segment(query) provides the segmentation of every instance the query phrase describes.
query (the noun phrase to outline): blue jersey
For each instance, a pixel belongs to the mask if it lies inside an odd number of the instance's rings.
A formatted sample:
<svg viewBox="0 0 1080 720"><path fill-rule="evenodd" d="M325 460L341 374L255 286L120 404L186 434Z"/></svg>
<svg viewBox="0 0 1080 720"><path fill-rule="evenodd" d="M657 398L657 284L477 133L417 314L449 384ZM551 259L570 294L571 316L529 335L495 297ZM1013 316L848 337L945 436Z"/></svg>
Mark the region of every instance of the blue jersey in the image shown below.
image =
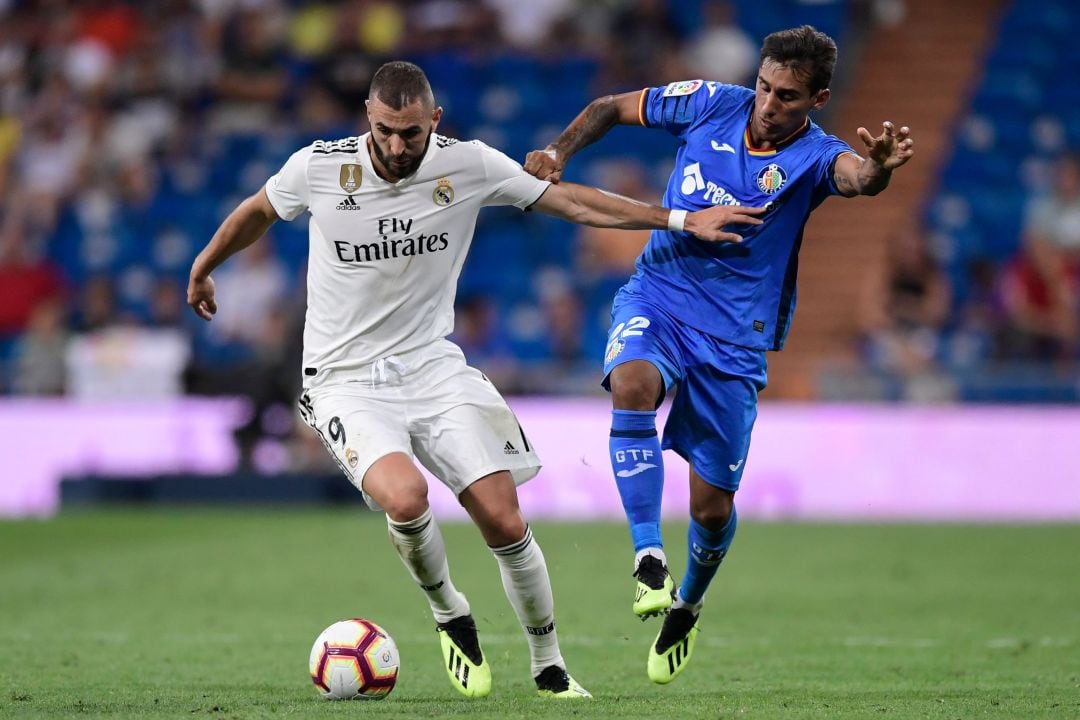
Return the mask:
<svg viewBox="0 0 1080 720"><path fill-rule="evenodd" d="M778 350L783 346L795 305L798 256L807 217L829 195L838 193L832 178L836 158L852 148L808 120L806 128L771 150L756 150L751 144L748 129L755 93L747 88L697 80L643 90L639 115L646 127L663 128L683 140L663 199L666 207L696 211L716 204L769 206L762 225L734 225L727 228L745 237L742 243L708 243L681 232L655 231L637 262L637 272L620 292L657 303L679 320L727 343L760 350Z"/></svg>

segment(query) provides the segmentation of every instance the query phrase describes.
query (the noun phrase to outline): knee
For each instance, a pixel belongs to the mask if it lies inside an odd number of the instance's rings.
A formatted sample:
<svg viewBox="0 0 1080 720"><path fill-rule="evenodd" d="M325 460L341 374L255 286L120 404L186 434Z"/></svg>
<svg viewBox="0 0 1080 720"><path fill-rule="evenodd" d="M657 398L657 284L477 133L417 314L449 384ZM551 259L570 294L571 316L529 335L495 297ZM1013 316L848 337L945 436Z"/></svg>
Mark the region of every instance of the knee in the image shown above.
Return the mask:
<svg viewBox="0 0 1080 720"><path fill-rule="evenodd" d="M700 525L712 532L717 532L721 530L728 524L734 506L733 502L734 494L723 492L716 495L707 502L699 501L691 503L691 517Z"/></svg>
<svg viewBox="0 0 1080 720"><path fill-rule="evenodd" d="M663 381L658 370L649 363L642 361L632 361L614 368L611 375L610 382L613 404L616 409L629 410L650 411L656 409L663 390Z"/></svg>
<svg viewBox="0 0 1080 720"><path fill-rule="evenodd" d="M427 497L426 487L405 489L390 493L388 497L380 499L379 503L391 521L398 523L405 523L417 519L425 513L429 507Z"/></svg>
<svg viewBox="0 0 1080 720"><path fill-rule="evenodd" d="M523 516L519 513L507 513L507 515L486 520L481 530L486 543L492 548L504 547L517 542L525 536L526 524Z"/></svg>

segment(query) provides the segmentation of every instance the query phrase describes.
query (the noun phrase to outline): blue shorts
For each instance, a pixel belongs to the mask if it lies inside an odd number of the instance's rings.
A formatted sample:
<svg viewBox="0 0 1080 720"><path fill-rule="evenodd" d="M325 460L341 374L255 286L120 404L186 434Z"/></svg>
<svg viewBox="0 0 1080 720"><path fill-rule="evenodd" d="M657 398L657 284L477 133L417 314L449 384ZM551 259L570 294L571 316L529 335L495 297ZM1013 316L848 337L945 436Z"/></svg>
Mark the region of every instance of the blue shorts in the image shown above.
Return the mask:
<svg viewBox="0 0 1080 720"><path fill-rule="evenodd" d="M737 490L746 464L752 429L757 415L757 398L767 381L765 352L724 343L675 319L653 304L620 291L615 300L604 360L604 387L610 391L609 376L614 367L631 360L647 360L660 371L666 388L678 386L663 434L662 448L677 451L708 484L733 492Z"/></svg>

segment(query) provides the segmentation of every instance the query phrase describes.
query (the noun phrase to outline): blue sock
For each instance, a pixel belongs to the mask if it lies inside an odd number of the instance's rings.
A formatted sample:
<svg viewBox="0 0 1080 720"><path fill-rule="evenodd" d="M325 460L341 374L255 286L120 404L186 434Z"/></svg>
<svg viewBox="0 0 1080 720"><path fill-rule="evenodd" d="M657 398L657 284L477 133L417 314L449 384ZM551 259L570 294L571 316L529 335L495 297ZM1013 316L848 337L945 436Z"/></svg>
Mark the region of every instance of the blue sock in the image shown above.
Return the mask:
<svg viewBox="0 0 1080 720"><path fill-rule="evenodd" d="M679 597L685 602L692 605L700 603L719 566L728 552L737 527L737 514L733 505L728 523L720 531L711 531L691 519L688 534L688 558L686 571L679 589Z"/></svg>
<svg viewBox="0 0 1080 720"><path fill-rule="evenodd" d="M631 531L635 552L650 547L662 548L660 529L661 502L664 477L664 471L660 445L655 425L656 411L613 410L609 449L614 476Z"/></svg>

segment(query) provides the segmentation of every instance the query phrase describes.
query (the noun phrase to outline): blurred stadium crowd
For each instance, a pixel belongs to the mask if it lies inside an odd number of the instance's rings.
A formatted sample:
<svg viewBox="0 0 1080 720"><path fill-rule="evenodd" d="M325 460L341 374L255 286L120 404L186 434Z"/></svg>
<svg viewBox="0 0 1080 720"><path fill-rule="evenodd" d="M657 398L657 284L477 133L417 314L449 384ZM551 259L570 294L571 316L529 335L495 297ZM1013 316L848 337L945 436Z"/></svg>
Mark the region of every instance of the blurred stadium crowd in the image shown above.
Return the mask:
<svg viewBox="0 0 1080 720"><path fill-rule="evenodd" d="M184 292L189 264L228 211L267 180L294 150L314 140L364 133L363 104L370 75L386 59L409 58L424 67L446 112L440 133L483 140L518 160L548 142L593 97L696 76L743 84L753 78L760 38L776 29L808 22L834 36L845 54L869 24L902 14L903 0L848 2L824 0L602 0L445 0L312 2L276 0L0 0L0 393L144 398L182 393L249 395L260 409L290 406L297 390L307 234L306 219L275 225L268 237L216 272L220 311L212 324L201 323L185 307ZM1080 72L1080 10L1067 0L1009 4L984 71L922 222L895 235L884 267L869 273L851 348L866 372L897 379L992 365L1014 368L1010 378L1074 372L1080 346L1080 162L1070 149L1080 148L1080 84L1060 80ZM579 228L544 216L494 208L483 213L460 287L457 341L506 393L595 393L610 297L629 273L648 234ZM677 142L664 134L621 130L574 161L566 177L658 202ZM1076 380L1045 392L1004 394L1003 399L1073 401L1080 393ZM291 425L268 414L253 434Z"/></svg>

